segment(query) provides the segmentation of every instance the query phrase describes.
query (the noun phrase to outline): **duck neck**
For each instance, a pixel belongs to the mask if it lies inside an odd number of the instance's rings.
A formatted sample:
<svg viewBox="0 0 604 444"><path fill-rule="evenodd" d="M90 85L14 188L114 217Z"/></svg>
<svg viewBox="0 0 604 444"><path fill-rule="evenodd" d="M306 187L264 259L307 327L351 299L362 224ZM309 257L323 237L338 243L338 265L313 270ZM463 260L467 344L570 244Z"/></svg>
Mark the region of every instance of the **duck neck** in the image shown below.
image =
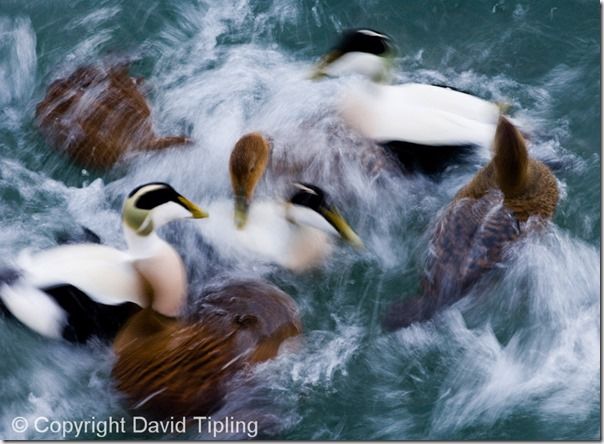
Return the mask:
<svg viewBox="0 0 604 444"><path fill-rule="evenodd" d="M141 236L124 224L124 233L135 268L149 285L151 292L151 308L164 316L175 317L180 315L186 302L187 286L186 272L182 260L176 250L153 231L147 235Z"/></svg>
<svg viewBox="0 0 604 444"><path fill-rule="evenodd" d="M125 224L123 224L123 231L130 254L137 258L141 258L148 257L153 255L164 246L169 244L159 237L155 231L151 231L148 235L142 236L137 233Z"/></svg>

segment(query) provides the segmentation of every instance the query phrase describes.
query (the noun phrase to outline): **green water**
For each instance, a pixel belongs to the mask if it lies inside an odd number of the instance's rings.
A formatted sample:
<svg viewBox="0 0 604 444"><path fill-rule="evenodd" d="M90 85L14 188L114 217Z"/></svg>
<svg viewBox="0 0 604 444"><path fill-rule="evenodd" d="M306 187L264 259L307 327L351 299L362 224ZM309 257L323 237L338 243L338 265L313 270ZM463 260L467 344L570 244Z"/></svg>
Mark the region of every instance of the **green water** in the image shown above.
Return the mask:
<svg viewBox="0 0 604 444"><path fill-rule="evenodd" d="M87 225L109 245L124 246L118 219L123 196L136 184L154 180L169 181L181 192L204 205L229 194L226 160L236 139L246 131L261 130L273 136L276 150L292 150L315 158L312 179L331 192L368 246L363 254L340 245L326 267L298 276L269 265L215 260L190 224L178 224L161 231L185 257L192 279L192 300L212 276L260 275L287 290L299 305L305 331L302 347L256 369L254 387L236 391L216 416L258 418L261 436L282 439L594 439L600 438L600 117L600 4L594 1L269 1L195 2L125 1L0 1L0 243L3 261L8 261L24 248L38 249L55 245L57 233L72 233ZM531 154L553 165L563 193L550 232L519 245L506 267L488 279L478 298L468 298L430 323L390 335L380 332L379 318L387 302L416 291L431 221L479 167L479 162L454 169L440 182L386 175L376 182L367 181L352 164L335 174L330 153L351 148L351 136L343 134L332 111L340 83L336 78L317 85L304 79L312 65L333 43L339 31L351 27L371 27L391 35L398 47L394 81L446 83L485 98L511 104L509 112L529 136ZM36 131L32 115L49 82L78 66L107 56L132 58L132 73L146 77L156 126L162 134L186 132L196 141L191 149L141 156L104 174L81 170L49 148ZM102 343L76 347L43 339L11 321L1 319L0 437L7 438L58 438L57 433L13 432L10 421L16 416L70 420L128 416L110 382L111 354ZM258 194L272 197L280 186L264 182ZM209 438L191 431L185 435L166 435L173 438ZM160 438L165 436L128 434L111 437Z"/></svg>

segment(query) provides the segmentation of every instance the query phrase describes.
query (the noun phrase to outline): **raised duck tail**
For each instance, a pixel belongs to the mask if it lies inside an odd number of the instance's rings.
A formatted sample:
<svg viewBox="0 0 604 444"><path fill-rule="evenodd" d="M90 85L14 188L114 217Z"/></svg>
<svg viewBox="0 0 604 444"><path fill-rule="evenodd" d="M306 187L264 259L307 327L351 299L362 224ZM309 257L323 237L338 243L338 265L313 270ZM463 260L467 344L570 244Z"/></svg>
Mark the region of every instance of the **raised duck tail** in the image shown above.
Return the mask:
<svg viewBox="0 0 604 444"><path fill-rule="evenodd" d="M505 117L500 116L494 140L494 154L493 163L495 168L497 184L506 198L512 198L517 196L525 190L528 182L529 158L525 140L518 129Z"/></svg>
<svg viewBox="0 0 604 444"><path fill-rule="evenodd" d="M15 282L21 277L21 273L17 269L3 266L0 266L0 317L1 315L12 317L12 313L8 309L4 303L2 296L4 286L10 286Z"/></svg>

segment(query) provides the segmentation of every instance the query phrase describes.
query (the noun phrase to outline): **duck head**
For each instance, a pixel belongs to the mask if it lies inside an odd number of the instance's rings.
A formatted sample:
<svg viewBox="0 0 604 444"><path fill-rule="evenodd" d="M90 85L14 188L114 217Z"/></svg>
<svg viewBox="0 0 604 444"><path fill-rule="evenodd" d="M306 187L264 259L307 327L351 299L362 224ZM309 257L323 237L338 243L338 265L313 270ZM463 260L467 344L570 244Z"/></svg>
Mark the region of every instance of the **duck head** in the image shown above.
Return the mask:
<svg viewBox="0 0 604 444"><path fill-rule="evenodd" d="M255 132L243 136L239 139L232 151L229 162L229 170L232 187L235 198L235 224L238 229L242 229L245 225L247 221L248 212L254 193L257 184L266 170L270 154L270 144L266 138L259 133Z"/></svg>
<svg viewBox="0 0 604 444"><path fill-rule="evenodd" d="M357 248L363 247L363 243L359 237L352 229L343 217L338 211L329 201L329 197L322 189L317 186L305 183L294 183L296 190L289 200L286 209L287 218L291 222L300 225L307 225L323 231L329 234L338 236Z"/></svg>
<svg viewBox="0 0 604 444"><path fill-rule="evenodd" d="M344 32L338 44L322 58L315 68L312 78L317 79L328 76L333 77L354 74L359 74L377 82L384 82L388 80L393 59L395 55L395 50L391 38L386 35L370 29L355 29Z"/></svg>
<svg viewBox="0 0 604 444"><path fill-rule="evenodd" d="M128 196L124 205L122 215L124 224L139 236L147 236L160 227L171 221L180 219L191 218L198 219L208 217L207 213L175 190L168 184L160 182L155 182L142 185L134 189Z"/></svg>

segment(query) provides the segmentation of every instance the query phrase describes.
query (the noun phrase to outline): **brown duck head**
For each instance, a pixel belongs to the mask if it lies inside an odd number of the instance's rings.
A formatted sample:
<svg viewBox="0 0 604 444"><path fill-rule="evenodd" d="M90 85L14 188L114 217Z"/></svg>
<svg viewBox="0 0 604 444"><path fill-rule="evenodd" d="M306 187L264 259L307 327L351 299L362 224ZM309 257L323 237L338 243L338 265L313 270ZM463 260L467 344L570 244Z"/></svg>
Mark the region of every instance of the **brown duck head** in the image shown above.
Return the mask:
<svg viewBox="0 0 604 444"><path fill-rule="evenodd" d="M262 177L267 167L271 149L270 144L266 138L258 132L254 132L245 135L240 138L233 149L229 162L229 170L233 192L235 197L235 223L238 229L242 229L246 224L249 207L253 198L255 189L259 181Z"/></svg>

